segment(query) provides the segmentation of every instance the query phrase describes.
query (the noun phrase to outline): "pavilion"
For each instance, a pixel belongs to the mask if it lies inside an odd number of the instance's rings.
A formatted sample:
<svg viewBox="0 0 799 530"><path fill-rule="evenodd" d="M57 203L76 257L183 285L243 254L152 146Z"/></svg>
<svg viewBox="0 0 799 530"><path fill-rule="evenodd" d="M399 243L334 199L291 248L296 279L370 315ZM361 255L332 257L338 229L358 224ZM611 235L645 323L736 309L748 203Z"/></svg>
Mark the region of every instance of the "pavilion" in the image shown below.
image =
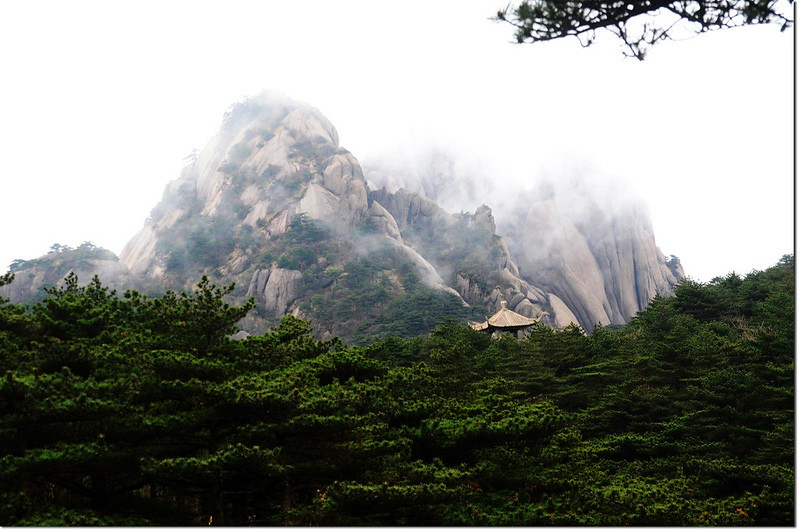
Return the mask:
<svg viewBox="0 0 799 530"><path fill-rule="evenodd" d="M536 319L529 318L515 312L507 308L507 302L503 300L501 303L501 309L491 317L486 317L485 322L479 323L473 322L469 324L473 329L491 334L495 332L509 332L516 333L525 329L537 323L540 319L540 317Z"/></svg>

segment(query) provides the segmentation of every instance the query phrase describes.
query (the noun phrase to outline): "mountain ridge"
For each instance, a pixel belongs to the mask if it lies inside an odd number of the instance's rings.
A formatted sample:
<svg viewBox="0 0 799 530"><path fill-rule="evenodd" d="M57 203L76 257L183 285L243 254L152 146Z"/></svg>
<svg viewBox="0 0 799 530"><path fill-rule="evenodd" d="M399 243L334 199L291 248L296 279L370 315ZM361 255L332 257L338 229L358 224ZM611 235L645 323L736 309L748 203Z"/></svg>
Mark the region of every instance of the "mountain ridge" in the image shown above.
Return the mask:
<svg viewBox="0 0 799 530"><path fill-rule="evenodd" d="M132 237L121 252L112 283L157 292L164 289L187 290L205 273L214 281L237 283L234 298L256 297L256 310L241 325L250 332L264 331L286 313L313 320L323 336L336 334L348 339L373 337L397 324L386 317L404 301L425 299L443 315L449 312L462 320L497 311L504 299L513 310L558 328L573 322L590 331L597 324L621 324L643 309L655 295L667 295L685 275L677 259L667 260L657 247L648 220L626 210L608 213L595 203L595 222L578 221L554 199L532 194L517 194L525 215L512 226L500 223L499 233L491 208L484 204L471 213L452 214L441 208L435 200L400 187L392 191L380 186L380 175L365 175L357 159L338 144L338 132L316 108L265 92L231 108L218 132L176 179L166 185L163 196L139 232ZM34 284L19 274L11 301L20 301ZM340 308L337 315L329 315L329 307ZM430 324L417 317L419 327ZM391 175L393 184L402 176Z"/></svg>

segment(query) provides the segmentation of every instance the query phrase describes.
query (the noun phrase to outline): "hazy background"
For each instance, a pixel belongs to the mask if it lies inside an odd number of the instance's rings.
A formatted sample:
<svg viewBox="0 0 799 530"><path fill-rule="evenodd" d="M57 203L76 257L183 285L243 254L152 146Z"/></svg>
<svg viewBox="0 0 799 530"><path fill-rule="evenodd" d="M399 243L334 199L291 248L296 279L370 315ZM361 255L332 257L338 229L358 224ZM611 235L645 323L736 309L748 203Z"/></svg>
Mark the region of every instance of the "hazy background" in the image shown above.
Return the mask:
<svg viewBox="0 0 799 530"><path fill-rule="evenodd" d="M375 2L371 1L33 1L0 3L0 205L0 272L15 258L31 259L45 253L53 242L76 246L87 239L118 254L157 203L168 181L177 178L187 156L213 136L226 109L233 103L268 88L318 107L336 126L342 144L365 165L415 167L434 150L444 150L461 173L484 185L486 202L502 197L490 191L528 188L544 178L582 176L600 192L613 182L616 190L640 196L651 212L656 241L665 254L678 254L688 275L703 282L732 271L743 273L768 267L793 249L793 37L793 29L781 34L776 27L752 27L718 32L656 46L644 63L622 57L620 45L611 38L600 38L594 48L582 49L575 39L532 45L513 45L512 27L488 20L506 1ZM503 205L488 203L498 213Z"/></svg>

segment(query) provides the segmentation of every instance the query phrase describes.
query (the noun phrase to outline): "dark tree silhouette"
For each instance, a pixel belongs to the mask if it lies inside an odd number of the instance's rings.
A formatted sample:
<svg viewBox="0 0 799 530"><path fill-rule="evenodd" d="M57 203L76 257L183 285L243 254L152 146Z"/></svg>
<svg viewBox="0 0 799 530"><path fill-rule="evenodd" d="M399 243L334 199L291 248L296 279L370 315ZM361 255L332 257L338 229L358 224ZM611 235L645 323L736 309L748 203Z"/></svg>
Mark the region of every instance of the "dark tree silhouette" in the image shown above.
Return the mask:
<svg viewBox="0 0 799 530"><path fill-rule="evenodd" d="M508 23L516 28L515 37L519 43L547 41L570 36L576 37L583 47L590 46L594 40L596 30L606 29L621 39L625 47L625 55L643 60L648 50L659 41L672 39L681 31L692 35L714 30L757 24L779 24L782 32L790 27L794 22L778 9L779 0L591 0L580 1L524 0L519 3L512 3L497 13L497 19Z"/></svg>

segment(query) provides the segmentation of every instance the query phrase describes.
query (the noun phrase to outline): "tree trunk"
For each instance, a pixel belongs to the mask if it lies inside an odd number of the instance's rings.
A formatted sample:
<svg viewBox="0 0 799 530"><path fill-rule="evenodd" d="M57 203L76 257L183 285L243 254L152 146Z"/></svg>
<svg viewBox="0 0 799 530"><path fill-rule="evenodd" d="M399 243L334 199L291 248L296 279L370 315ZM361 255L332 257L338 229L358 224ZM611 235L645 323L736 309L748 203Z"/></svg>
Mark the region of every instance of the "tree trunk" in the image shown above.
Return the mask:
<svg viewBox="0 0 799 530"><path fill-rule="evenodd" d="M212 502L213 524L225 526L226 524L224 509L224 505L222 497L222 489L221 478L218 473L213 482L212 491Z"/></svg>
<svg viewBox="0 0 799 530"><path fill-rule="evenodd" d="M288 479L284 479L284 491L283 500L281 508L285 512L291 509L291 487L290 483Z"/></svg>

